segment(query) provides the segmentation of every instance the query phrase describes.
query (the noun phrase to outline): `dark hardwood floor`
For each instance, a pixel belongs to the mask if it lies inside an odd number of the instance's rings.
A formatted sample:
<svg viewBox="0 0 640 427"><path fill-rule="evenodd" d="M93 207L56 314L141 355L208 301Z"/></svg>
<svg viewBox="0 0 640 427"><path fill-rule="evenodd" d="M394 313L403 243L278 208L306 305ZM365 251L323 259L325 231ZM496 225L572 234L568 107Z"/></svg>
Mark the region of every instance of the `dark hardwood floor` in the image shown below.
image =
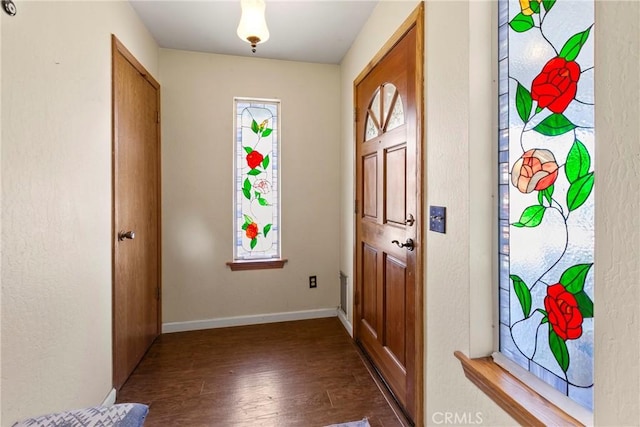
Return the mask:
<svg viewBox="0 0 640 427"><path fill-rule="evenodd" d="M317 427L367 418L372 427L403 426L388 398L381 390L356 346L337 318L309 320L166 334L158 338L118 394L117 402L138 402L148 404L150 408L145 427L159 426L250 426Z"/></svg>

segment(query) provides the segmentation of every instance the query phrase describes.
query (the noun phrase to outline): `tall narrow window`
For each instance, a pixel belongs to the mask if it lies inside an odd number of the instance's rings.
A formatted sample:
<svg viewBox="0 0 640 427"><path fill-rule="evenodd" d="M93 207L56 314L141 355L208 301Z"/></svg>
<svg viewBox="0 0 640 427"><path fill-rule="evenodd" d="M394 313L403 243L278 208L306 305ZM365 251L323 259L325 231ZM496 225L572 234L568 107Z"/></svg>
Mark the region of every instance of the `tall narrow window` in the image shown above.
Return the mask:
<svg viewBox="0 0 640 427"><path fill-rule="evenodd" d="M536 0L499 0L499 287L500 353L584 407L593 410L594 285L593 279L594 239L594 77L594 1Z"/></svg>
<svg viewBox="0 0 640 427"><path fill-rule="evenodd" d="M279 142L280 120L280 102L275 100L234 98L234 118L235 132L234 175L235 188L234 197L234 261L268 260L280 258Z"/></svg>

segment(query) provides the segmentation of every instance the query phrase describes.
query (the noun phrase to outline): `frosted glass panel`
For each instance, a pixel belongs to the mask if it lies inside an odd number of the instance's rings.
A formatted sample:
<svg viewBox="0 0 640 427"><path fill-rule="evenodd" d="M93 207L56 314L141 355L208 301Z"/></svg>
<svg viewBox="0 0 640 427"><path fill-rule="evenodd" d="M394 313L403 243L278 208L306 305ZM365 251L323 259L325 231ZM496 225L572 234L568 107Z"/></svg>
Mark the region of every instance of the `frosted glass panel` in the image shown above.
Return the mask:
<svg viewBox="0 0 640 427"><path fill-rule="evenodd" d="M593 348L594 170L594 60L593 56L594 20L593 1L572 1L500 0L499 7L499 185L499 240L500 263L499 286L500 352L587 409L593 409Z"/></svg>
<svg viewBox="0 0 640 427"><path fill-rule="evenodd" d="M368 140L377 136L380 134L380 129L382 125L381 108L381 100L380 89L378 89L371 103L371 105L367 114L366 129L366 135L365 140Z"/></svg>
<svg viewBox="0 0 640 427"><path fill-rule="evenodd" d="M377 128L370 114L367 118L366 125L366 135L365 140L368 140L375 137L379 135L378 129Z"/></svg>
<svg viewBox="0 0 640 427"><path fill-rule="evenodd" d="M405 122L404 110L402 100L394 84L388 83L384 83L376 92L367 113L365 135L365 141L369 140L385 132L392 130L404 124Z"/></svg>
<svg viewBox="0 0 640 427"><path fill-rule="evenodd" d="M234 256L235 260L280 258L279 171L279 118L280 102L276 100L254 100L235 98L235 132L236 136L234 161L235 167L235 200L234 231L235 235Z"/></svg>
<svg viewBox="0 0 640 427"><path fill-rule="evenodd" d="M387 129L385 130L389 131L398 127L404 124L405 120L403 107L402 100L399 95L396 100L388 122Z"/></svg>

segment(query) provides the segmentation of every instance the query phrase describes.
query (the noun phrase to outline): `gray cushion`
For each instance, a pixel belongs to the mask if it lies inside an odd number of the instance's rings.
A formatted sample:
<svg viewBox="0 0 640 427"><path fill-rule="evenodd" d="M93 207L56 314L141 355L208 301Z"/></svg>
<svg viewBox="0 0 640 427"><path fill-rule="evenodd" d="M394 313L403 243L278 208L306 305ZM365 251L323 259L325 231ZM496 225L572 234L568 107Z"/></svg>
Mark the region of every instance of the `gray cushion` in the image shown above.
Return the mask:
<svg viewBox="0 0 640 427"><path fill-rule="evenodd" d="M14 424L13 427L136 427L143 426L146 417L148 413L148 406L136 403L126 403L124 404L118 404L108 407L93 407L52 414L45 415L20 421Z"/></svg>

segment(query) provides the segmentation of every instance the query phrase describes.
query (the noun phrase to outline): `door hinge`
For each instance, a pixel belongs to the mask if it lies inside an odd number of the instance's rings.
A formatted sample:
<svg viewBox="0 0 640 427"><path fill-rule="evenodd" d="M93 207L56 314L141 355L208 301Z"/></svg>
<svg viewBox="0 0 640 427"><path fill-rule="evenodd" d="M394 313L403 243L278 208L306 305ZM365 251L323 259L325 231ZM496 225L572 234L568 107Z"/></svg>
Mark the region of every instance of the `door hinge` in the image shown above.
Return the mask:
<svg viewBox="0 0 640 427"><path fill-rule="evenodd" d="M161 294L160 288L159 285L156 289L156 296L157 300L160 300Z"/></svg>
<svg viewBox="0 0 640 427"><path fill-rule="evenodd" d="M354 122L357 122L357 108L354 107L353 114L353 118Z"/></svg>
<svg viewBox="0 0 640 427"><path fill-rule="evenodd" d="M359 206L357 198L354 202L354 213L357 214L359 213Z"/></svg>

